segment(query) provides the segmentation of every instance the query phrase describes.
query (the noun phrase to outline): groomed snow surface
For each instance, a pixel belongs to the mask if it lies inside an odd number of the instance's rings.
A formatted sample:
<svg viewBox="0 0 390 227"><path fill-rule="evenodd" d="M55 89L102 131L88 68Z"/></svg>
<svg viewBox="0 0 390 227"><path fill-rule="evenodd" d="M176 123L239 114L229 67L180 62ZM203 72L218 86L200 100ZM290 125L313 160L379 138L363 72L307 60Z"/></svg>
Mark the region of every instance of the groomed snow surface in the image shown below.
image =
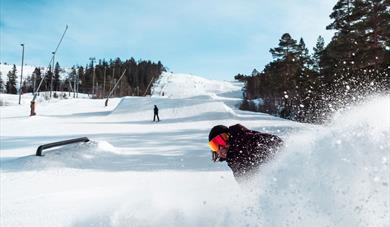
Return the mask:
<svg viewBox="0 0 390 227"><path fill-rule="evenodd" d="M146 97L127 97L120 99L110 99L108 107L104 107L104 100L82 98L76 99L38 99L35 117L29 117L31 94L23 94L22 105L18 105L18 96L0 94L1 99L7 100L7 106L0 106L1 163L0 186L0 226L49 226L247 226L361 226L380 227L389 226L390 182L389 161L390 157L390 96L369 97L365 103L335 115L333 121L324 127L287 121L266 114L241 111L236 109L241 97L242 84L236 82L212 81L191 75L166 73L153 85L153 95ZM255 180L245 185L238 185L226 163L212 163L207 143L208 133L211 127L217 124L231 125L238 123L252 129L277 134L285 140L285 146L275 159L261 167ZM54 148L44 151L44 157L34 156L37 147L42 144L85 136L92 142ZM157 123L152 121L154 104L159 107L161 121Z"/></svg>

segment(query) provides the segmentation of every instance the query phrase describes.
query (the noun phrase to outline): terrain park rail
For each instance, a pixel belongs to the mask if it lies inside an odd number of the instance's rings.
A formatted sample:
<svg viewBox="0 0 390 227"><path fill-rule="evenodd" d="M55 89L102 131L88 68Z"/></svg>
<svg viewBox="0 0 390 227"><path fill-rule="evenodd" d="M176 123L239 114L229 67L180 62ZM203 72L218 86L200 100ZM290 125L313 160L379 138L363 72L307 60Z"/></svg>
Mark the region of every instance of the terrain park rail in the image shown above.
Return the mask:
<svg viewBox="0 0 390 227"><path fill-rule="evenodd" d="M60 141L46 144L39 146L36 152L36 156L43 156L42 153L43 150L46 149L54 147L66 145L74 143L85 142L89 142L90 140L86 137L80 137L82 138L77 138L68 140Z"/></svg>

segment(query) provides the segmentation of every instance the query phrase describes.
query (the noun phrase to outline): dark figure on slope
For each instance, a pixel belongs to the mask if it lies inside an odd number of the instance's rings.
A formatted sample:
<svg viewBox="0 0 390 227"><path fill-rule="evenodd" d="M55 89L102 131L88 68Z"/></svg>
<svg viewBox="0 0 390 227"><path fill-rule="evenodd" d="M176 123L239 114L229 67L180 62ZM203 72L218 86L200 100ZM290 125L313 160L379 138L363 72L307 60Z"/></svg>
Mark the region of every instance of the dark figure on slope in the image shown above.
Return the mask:
<svg viewBox="0 0 390 227"><path fill-rule="evenodd" d="M157 116L157 120L159 123L160 120L158 114L159 109L158 109L156 105L154 105L154 115L153 120L154 122Z"/></svg>
<svg viewBox="0 0 390 227"><path fill-rule="evenodd" d="M214 126L211 130L209 136L209 145L212 151L213 161L226 161L229 167L232 169L235 179L240 182L251 177L256 171L261 164L269 160L282 144L283 142L278 136L251 130L239 124L237 124L229 127L221 125Z"/></svg>

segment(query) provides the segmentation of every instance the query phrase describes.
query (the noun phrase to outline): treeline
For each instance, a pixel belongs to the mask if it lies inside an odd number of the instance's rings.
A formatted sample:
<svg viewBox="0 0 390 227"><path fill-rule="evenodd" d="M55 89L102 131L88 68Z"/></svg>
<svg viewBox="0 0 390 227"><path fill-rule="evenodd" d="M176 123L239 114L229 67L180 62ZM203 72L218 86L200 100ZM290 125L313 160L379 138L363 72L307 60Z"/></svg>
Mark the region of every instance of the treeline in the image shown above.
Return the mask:
<svg viewBox="0 0 390 227"><path fill-rule="evenodd" d="M75 83L79 85L78 92L92 94L93 96L99 98L106 97L120 78L124 72L124 76L119 83L112 95L117 97L126 96L141 96L150 94L151 90L151 84L158 79L161 74L165 69L161 62L155 63L154 62L141 60L137 62L134 58L123 61L118 58L107 62L104 60L99 60L95 66L93 61L85 67L77 66L79 67L73 67L67 82L71 84Z"/></svg>
<svg viewBox="0 0 390 227"><path fill-rule="evenodd" d="M325 46L324 40L320 35L311 55L308 50L303 39L296 40L287 33L283 34L277 47L269 49L274 60L265 66L262 72L254 73L250 76L239 74L234 78L245 82L244 100L241 105L241 109L271 113L282 117L305 122L320 122L324 120L326 114L342 107L353 101L359 100L372 93L390 91L390 14L389 10L390 0L339 0L334 7L330 16L333 22L325 28L336 30L335 34L329 44ZM261 102L254 102L250 100L261 98Z"/></svg>
<svg viewBox="0 0 390 227"><path fill-rule="evenodd" d="M151 90L151 84L158 79L160 75L166 69L160 61L156 63L150 61L140 60L138 62L133 58L123 61L119 58L107 61L103 59L95 63L95 59L91 59L90 63L85 66L73 66L69 72L65 72L60 66L58 62L55 64L54 71L50 65L46 71L42 68L35 68L33 74L25 79L22 86L22 92L40 92L53 91L53 96L58 97L57 91L67 92L82 93L90 94L93 98L101 98L106 97L116 84L118 84L112 95L113 97L130 96L141 96L150 94ZM12 70L7 75L8 79L5 86L1 86L4 82L0 80L0 88L5 92L13 94L17 94L16 83L16 66L14 65ZM123 78L118 83L118 81L124 72Z"/></svg>
<svg viewBox="0 0 390 227"><path fill-rule="evenodd" d="M36 67L31 75L23 75L23 79L21 89L21 93L31 92L35 92L42 80L41 86L39 91L69 91L69 85L65 84L65 81L60 79L60 74L65 72L60 66L58 62L57 62L53 73L51 69L53 67L49 66L46 71L45 68ZM19 81L17 81L17 76L18 72L17 71L15 63L11 70L7 74L7 79L5 83L0 76L0 93L18 94Z"/></svg>

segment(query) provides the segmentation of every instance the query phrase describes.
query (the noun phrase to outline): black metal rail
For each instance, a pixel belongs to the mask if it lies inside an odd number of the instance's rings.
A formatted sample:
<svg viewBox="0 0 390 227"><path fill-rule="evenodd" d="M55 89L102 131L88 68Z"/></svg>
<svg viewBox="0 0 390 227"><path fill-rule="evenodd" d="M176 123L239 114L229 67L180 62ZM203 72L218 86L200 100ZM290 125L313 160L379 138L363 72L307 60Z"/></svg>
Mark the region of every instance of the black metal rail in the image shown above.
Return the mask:
<svg viewBox="0 0 390 227"><path fill-rule="evenodd" d="M89 142L90 140L86 137L80 137L82 138L77 138L68 140L60 141L52 143L50 143L39 146L36 152L36 156L43 156L42 153L43 150L46 149L54 147L66 145L74 143L85 142Z"/></svg>

